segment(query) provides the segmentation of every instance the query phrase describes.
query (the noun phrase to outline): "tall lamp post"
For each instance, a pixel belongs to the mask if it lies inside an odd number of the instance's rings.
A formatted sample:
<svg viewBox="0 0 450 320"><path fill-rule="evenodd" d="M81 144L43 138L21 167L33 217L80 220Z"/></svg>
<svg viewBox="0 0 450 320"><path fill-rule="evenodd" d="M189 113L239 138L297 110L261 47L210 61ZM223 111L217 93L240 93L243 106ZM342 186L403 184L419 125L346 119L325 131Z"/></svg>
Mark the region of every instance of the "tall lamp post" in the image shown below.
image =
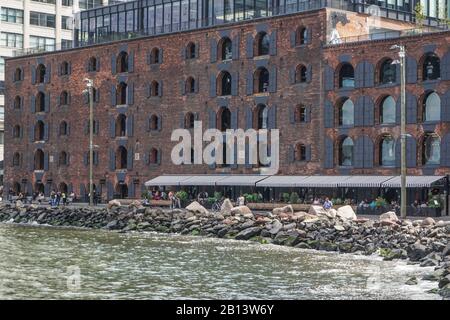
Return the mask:
<svg viewBox="0 0 450 320"><path fill-rule="evenodd" d="M89 79L85 79L87 89L89 97L89 105L90 109L89 114L89 205L93 207L93 147L94 149L93 142L93 130L94 130L93 126L94 122L93 118L93 105L94 101L93 92L93 80Z"/></svg>
<svg viewBox="0 0 450 320"><path fill-rule="evenodd" d="M399 50L399 61L401 73L400 81L401 93L400 99L401 113L401 165L401 206L400 211L402 219L406 219L406 175L407 171L406 166L406 136L407 138L406 129L406 87L405 89L406 80L405 59L406 53L404 45L394 45L390 48L393 50Z"/></svg>

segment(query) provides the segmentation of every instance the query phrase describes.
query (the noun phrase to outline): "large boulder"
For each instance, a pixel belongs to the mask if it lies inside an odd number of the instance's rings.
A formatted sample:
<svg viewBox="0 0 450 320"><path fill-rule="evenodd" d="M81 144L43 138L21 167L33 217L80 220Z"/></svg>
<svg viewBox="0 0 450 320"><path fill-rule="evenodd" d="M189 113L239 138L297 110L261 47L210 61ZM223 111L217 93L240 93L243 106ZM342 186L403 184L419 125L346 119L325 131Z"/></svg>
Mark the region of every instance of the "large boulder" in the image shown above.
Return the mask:
<svg viewBox="0 0 450 320"><path fill-rule="evenodd" d="M428 217L423 220L422 221L421 225L422 227L433 226L435 224L435 220L433 218L429 217Z"/></svg>
<svg viewBox="0 0 450 320"><path fill-rule="evenodd" d="M231 213L233 215L241 215L248 218L252 218L253 217L253 213L252 213L251 209L244 205L245 206L239 206L232 208Z"/></svg>
<svg viewBox="0 0 450 320"><path fill-rule="evenodd" d="M393 222L395 222L399 220L395 212L391 211L384 213L380 215L379 220L387 220Z"/></svg>
<svg viewBox="0 0 450 320"><path fill-rule="evenodd" d="M273 215L279 215L283 213L290 213L290 214L294 213L294 211L292 205L287 205L283 207L278 207L273 209L272 211Z"/></svg>
<svg viewBox="0 0 450 320"><path fill-rule="evenodd" d="M187 210L191 212L203 214L207 215L209 213L207 209L205 208L200 204L196 201L194 201L186 207L186 211Z"/></svg>
<svg viewBox="0 0 450 320"><path fill-rule="evenodd" d="M271 223L270 228L269 230L270 234L274 235L278 233L283 227L283 224L278 220L273 220L272 225Z"/></svg>
<svg viewBox="0 0 450 320"><path fill-rule="evenodd" d="M133 200L129 205L128 207L131 208L137 208L135 209L143 208L143 207L142 203L138 200Z"/></svg>
<svg viewBox="0 0 450 320"><path fill-rule="evenodd" d="M118 199L112 199L114 200L110 200L107 205L107 209L111 209L116 207L120 207L121 205L120 201L116 200Z"/></svg>
<svg viewBox="0 0 450 320"><path fill-rule="evenodd" d="M238 233L235 238L237 240L247 240L251 238L260 234L261 232L261 228L259 227L251 227L243 230Z"/></svg>
<svg viewBox="0 0 450 320"><path fill-rule="evenodd" d="M408 258L412 261L418 261L428 255L429 251L426 246L421 244L420 242L417 242L407 248L407 252Z"/></svg>
<svg viewBox="0 0 450 320"><path fill-rule="evenodd" d="M343 206L337 209L337 216L343 219L350 220L356 220L357 218L357 217L353 209L350 205L345 205L347 206Z"/></svg>
<svg viewBox="0 0 450 320"><path fill-rule="evenodd" d="M21 200L17 200L15 204L16 208L23 208L24 206L23 202Z"/></svg>
<svg viewBox="0 0 450 320"><path fill-rule="evenodd" d="M223 202L222 204L220 213L225 216L231 215L231 210L233 209L233 205L230 200L231 199L226 198Z"/></svg>
<svg viewBox="0 0 450 320"><path fill-rule="evenodd" d="M325 209L321 206L315 205L311 205L308 213L311 215L315 215L315 216L331 218L332 219L336 217L337 213L338 212L334 209L331 209L333 208L327 210Z"/></svg>

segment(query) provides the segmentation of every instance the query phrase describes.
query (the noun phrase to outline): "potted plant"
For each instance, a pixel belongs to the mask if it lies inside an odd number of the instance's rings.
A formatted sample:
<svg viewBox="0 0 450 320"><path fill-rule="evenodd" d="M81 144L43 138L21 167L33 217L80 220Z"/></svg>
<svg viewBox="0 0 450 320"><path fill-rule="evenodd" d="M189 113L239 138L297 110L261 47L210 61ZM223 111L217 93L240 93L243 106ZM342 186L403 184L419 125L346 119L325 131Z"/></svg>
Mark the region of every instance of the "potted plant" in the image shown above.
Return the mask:
<svg viewBox="0 0 450 320"><path fill-rule="evenodd" d="M175 196L180 199L180 202L182 207L186 207L188 199L188 193L185 191L183 190L176 192Z"/></svg>

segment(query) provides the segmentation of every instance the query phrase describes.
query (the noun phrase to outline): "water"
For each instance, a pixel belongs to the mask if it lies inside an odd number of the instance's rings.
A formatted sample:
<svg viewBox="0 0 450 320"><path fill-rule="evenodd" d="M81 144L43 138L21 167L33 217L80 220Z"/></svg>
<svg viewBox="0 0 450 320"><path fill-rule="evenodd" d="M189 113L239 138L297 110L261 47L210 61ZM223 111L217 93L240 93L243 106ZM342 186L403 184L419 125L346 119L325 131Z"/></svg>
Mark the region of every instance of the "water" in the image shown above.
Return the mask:
<svg viewBox="0 0 450 320"><path fill-rule="evenodd" d="M433 269L407 265L403 262L386 262L374 257L344 254L328 253L240 241L149 233L134 233L122 234L106 231L0 224L0 299L271 299L439 299L438 295L426 293L426 290L437 287L435 282L419 281L419 285L413 286L403 285L410 276L419 277Z"/></svg>

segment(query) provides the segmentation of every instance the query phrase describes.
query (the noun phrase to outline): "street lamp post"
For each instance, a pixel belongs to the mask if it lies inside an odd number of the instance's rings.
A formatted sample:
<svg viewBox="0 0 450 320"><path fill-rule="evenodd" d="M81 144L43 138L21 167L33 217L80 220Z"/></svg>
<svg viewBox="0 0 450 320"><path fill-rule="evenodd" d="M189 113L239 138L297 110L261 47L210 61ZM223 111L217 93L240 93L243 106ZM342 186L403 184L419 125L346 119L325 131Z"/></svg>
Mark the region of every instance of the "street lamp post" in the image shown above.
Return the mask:
<svg viewBox="0 0 450 320"><path fill-rule="evenodd" d="M405 89L406 81L405 59L406 53L404 45L395 45L390 48L393 49L398 49L401 76L400 78L401 96L400 94L401 120L400 130L401 132L401 202L400 213L402 219L406 219L406 181L406 175L407 171L406 166L406 136L407 138L406 129L406 87Z"/></svg>
<svg viewBox="0 0 450 320"><path fill-rule="evenodd" d="M85 79L89 97L89 105L90 109L89 114L89 205L93 207L93 146L93 130L94 130L93 126L94 122L93 111L93 105L94 101L93 92L93 81L90 79Z"/></svg>

